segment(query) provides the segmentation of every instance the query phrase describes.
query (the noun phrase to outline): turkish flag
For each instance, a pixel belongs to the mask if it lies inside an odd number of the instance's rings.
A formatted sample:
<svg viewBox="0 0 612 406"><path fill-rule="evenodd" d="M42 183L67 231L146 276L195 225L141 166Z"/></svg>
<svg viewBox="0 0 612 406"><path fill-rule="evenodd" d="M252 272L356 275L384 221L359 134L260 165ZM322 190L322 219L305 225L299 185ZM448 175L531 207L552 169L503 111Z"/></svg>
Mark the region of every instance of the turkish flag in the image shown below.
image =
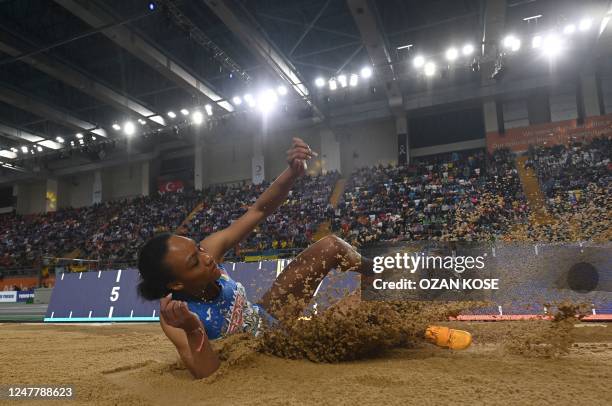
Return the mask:
<svg viewBox="0 0 612 406"><path fill-rule="evenodd" d="M183 192L184 188L183 182L179 180L173 180L175 181L160 182L158 185L158 189L160 193L173 192Z"/></svg>

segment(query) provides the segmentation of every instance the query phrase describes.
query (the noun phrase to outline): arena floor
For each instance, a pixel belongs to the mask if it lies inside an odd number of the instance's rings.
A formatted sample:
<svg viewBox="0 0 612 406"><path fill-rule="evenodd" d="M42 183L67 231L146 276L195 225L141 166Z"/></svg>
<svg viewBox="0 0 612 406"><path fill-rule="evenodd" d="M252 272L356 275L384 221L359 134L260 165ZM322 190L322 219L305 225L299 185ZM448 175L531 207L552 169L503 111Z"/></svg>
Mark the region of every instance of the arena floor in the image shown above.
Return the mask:
<svg viewBox="0 0 612 406"><path fill-rule="evenodd" d="M472 404L574 404L578 397L584 404L608 404L612 395L612 325L581 323L573 326L574 341L567 356L544 358L528 352L509 352L504 347L505 337L546 327L546 322L458 323L453 325L473 331L475 345L463 352L452 352L424 344L420 348L391 350L381 358L338 364L318 364L307 361L288 360L252 352L244 339L234 339L228 365L211 378L195 382L180 364L176 352L157 324L59 325L27 324L0 324L2 370L0 380L4 384L75 385L75 401L20 401L19 404L93 404L108 405L229 404L268 405L305 404Z"/></svg>

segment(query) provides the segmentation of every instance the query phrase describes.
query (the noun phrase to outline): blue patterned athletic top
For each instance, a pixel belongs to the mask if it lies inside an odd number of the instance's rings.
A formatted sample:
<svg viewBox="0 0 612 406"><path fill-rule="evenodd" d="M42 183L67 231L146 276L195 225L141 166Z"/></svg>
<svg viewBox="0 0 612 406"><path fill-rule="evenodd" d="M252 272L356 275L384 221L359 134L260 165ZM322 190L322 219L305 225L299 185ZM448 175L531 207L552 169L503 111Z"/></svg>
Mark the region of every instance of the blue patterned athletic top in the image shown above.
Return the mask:
<svg viewBox="0 0 612 406"><path fill-rule="evenodd" d="M259 335L265 322L274 323L274 318L267 313L264 308L259 305L250 303L247 298L244 287L229 276L223 266L218 265L222 271L221 276L217 281L221 288L219 295L213 300L208 301L198 300L180 293L173 293L173 297L187 302L190 311L198 315L203 324L209 339L214 340L231 334L247 332L255 336Z"/></svg>

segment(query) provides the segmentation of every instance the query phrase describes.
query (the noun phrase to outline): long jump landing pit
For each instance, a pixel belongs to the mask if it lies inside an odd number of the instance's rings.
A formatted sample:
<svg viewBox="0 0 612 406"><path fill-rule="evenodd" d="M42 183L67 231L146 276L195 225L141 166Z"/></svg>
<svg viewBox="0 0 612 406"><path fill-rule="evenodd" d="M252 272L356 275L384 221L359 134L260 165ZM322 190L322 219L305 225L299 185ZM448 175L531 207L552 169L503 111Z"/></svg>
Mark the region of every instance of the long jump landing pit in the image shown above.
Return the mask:
<svg viewBox="0 0 612 406"><path fill-rule="evenodd" d="M419 348L390 350L378 358L333 364L315 363L304 360L289 360L253 352L242 338L230 337L234 364L209 378L194 381L178 360L178 355L157 324L57 325L27 324L0 324L2 366L0 377L2 384L74 386L75 398L71 400L0 401L5 404L50 404L147 405L187 404L218 405L243 404L293 405L314 404L320 405L413 404L574 404L577 399L587 404L609 404L612 394L612 324L577 323L572 330L574 338L567 355L548 358L525 352L508 350L508 337L522 337L548 325L549 321L514 321L510 322L449 322L451 326L471 331L475 342L467 351L453 352L424 343Z"/></svg>

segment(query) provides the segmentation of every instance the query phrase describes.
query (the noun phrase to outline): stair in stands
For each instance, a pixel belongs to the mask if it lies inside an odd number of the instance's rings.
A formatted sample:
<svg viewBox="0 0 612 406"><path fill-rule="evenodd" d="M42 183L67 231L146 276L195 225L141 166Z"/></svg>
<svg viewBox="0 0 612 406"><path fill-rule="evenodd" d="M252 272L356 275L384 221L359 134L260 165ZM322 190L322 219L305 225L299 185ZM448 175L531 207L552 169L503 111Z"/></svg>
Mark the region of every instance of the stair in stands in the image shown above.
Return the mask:
<svg viewBox="0 0 612 406"><path fill-rule="evenodd" d="M525 168L526 156L520 156L516 158L516 166L523 189L525 195L537 223L542 224L550 223L552 219L546 208L546 204L544 195L540 186L538 178L533 168Z"/></svg>
<svg viewBox="0 0 612 406"><path fill-rule="evenodd" d="M346 186L347 180L346 178L341 178L337 180L329 200L330 203L335 210ZM331 221L326 221L321 223L318 228L313 237L313 241L317 241L322 238L331 233Z"/></svg>
<svg viewBox="0 0 612 406"><path fill-rule="evenodd" d="M175 233L179 235L183 235L187 232L187 228L186 227L196 214L200 212L205 206L203 202L200 202L186 217L178 227L176 228Z"/></svg>

